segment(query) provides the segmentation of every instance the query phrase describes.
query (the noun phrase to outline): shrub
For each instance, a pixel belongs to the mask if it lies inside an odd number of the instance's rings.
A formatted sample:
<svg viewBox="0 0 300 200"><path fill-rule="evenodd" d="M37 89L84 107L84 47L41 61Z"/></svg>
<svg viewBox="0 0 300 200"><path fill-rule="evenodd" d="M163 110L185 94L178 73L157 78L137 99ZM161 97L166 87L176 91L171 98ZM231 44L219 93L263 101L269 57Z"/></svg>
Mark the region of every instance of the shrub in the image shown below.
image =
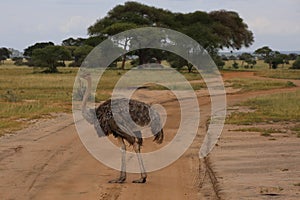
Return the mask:
<svg viewBox="0 0 300 200"><path fill-rule="evenodd" d="M18 66L24 65L23 58L21 57L16 57L11 59L13 60L15 65Z"/></svg>
<svg viewBox="0 0 300 200"><path fill-rule="evenodd" d="M293 64L292 69L300 69L300 56L298 56L296 60Z"/></svg>
<svg viewBox="0 0 300 200"><path fill-rule="evenodd" d="M238 63L236 62L235 61L232 65L232 66L234 69L238 69L239 67Z"/></svg>
<svg viewBox="0 0 300 200"><path fill-rule="evenodd" d="M79 63L77 63L73 61L74 62L72 62L67 66L72 67L80 67L81 64Z"/></svg>

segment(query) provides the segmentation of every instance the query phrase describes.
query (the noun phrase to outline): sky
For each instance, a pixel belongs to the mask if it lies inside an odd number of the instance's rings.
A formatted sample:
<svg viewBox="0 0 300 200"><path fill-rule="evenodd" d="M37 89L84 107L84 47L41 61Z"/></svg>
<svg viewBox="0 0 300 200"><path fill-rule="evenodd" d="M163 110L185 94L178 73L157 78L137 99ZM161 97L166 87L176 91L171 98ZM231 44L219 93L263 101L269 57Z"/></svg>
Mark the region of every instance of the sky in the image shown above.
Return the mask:
<svg viewBox="0 0 300 200"><path fill-rule="evenodd" d="M0 47L14 48L23 51L25 48L38 42L51 41L57 44L70 37L88 37L87 32L87 28L96 22L96 20L105 16L107 12L117 5L126 2L122 0L8 0L10 1L0 0L0 25ZM275 50L284 51L300 51L300 0L158 0L136 0L139 2L148 5L166 9L175 12L180 12L184 13L193 12L197 10L208 11L218 10L222 9L236 11L248 26L250 30L254 33L255 41L251 47L246 49L242 49L242 51L253 51L258 48L264 46L268 46Z"/></svg>

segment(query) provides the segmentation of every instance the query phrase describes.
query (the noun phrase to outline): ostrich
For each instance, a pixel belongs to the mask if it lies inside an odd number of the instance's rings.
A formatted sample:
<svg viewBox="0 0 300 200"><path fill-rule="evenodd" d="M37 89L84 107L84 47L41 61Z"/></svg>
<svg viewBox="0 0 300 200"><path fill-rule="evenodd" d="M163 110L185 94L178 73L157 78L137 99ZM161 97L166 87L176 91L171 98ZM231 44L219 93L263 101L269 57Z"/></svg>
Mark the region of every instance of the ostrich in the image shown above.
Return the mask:
<svg viewBox="0 0 300 200"><path fill-rule="evenodd" d="M119 178L109 181L109 183L123 183L126 179L126 165L125 161L126 155L126 149L125 140L132 146L137 156L139 165L141 172L141 178L132 182L135 183L145 183L147 176L141 155L140 154L140 149L143 143L142 135L140 130L136 131L136 124L143 127L149 125L154 136L153 142L154 141L159 144L162 143L164 136L163 130L161 127L160 117L158 113L152 109L149 105L139 101L130 99L130 100L123 98L114 100L110 99L106 101L97 108L89 109L87 107L87 102L91 92L91 75L88 73L84 73L79 77L87 80L87 86L82 103L82 113L84 118L91 124L93 124L99 137L106 136L113 134L114 137L117 138L121 146L122 157L121 164L121 169ZM129 101L129 113L134 123L129 123L124 114L124 108L127 106ZM111 107L112 105L118 109L117 113L113 115ZM121 122L117 125L116 121ZM115 121L116 117L119 119Z"/></svg>

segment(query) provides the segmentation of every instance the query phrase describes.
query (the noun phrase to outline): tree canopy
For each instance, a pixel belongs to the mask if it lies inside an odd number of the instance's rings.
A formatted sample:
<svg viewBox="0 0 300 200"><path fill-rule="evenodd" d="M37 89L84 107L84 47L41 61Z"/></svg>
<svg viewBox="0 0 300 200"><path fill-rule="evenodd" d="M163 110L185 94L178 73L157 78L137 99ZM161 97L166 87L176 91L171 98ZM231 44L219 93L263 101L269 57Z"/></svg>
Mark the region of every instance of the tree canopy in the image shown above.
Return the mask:
<svg viewBox="0 0 300 200"><path fill-rule="evenodd" d="M44 48L48 46L54 46L54 43L52 42L37 42L39 43L35 43L35 44L28 47L24 50L24 56L31 57L33 53L34 50L36 49L40 49Z"/></svg>
<svg viewBox="0 0 300 200"><path fill-rule="evenodd" d="M7 48L3 47L1 48L0 49L0 63L1 65L2 61L4 61L10 57L11 53Z"/></svg>
<svg viewBox="0 0 300 200"><path fill-rule="evenodd" d="M86 45L94 47L101 43L102 41L106 39L106 38L102 36L103 37L97 36L93 36L95 37L83 38L75 38L71 37L62 41L62 46L71 47L77 47Z"/></svg>
<svg viewBox="0 0 300 200"><path fill-rule="evenodd" d="M249 53L242 53L239 57L240 60L242 60L242 64L241 64L242 66L240 67L244 67L244 63L245 61L247 64L245 67L246 68L250 67L251 69L256 63L256 61L253 55Z"/></svg>
<svg viewBox="0 0 300 200"><path fill-rule="evenodd" d="M80 66L81 64L89 53L92 51L93 47L88 45L82 45L84 46L77 47L74 52L74 63L71 65L76 66Z"/></svg>
<svg viewBox="0 0 300 200"><path fill-rule="evenodd" d="M196 11L192 13L182 14L184 13L174 13L170 11L154 7L149 6L135 2L127 2L123 5L119 5L113 8L105 17L100 19L93 25L88 28L88 32L91 36L100 35L113 35L119 32L139 27L152 26L168 28L182 32L193 38L205 48L219 49L226 48L241 49L243 46L248 47L252 44L254 40L252 32L248 28L247 24L243 20L236 12L223 10L210 12Z"/></svg>
<svg viewBox="0 0 300 200"><path fill-rule="evenodd" d="M35 66L45 67L47 68L46 72L50 73L54 73L58 72L57 67L59 65L59 61L62 61L70 59L71 57L70 51L68 51L65 47L59 46L48 46L44 48L35 49L32 54L32 62L33 62Z"/></svg>

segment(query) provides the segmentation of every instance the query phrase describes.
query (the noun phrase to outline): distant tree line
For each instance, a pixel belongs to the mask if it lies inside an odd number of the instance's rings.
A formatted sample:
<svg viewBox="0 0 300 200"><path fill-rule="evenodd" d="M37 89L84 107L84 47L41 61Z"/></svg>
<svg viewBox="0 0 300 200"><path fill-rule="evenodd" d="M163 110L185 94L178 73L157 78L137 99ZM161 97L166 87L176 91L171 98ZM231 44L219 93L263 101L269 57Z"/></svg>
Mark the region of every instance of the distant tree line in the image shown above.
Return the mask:
<svg viewBox="0 0 300 200"><path fill-rule="evenodd" d="M222 60L225 61L232 60L233 62L232 66L234 69L245 68L252 68L256 65L256 61L258 60L262 60L269 65L269 69L276 69L281 65L283 69L285 65L286 64L290 64L291 61L295 61L290 68L293 69L300 69L299 62L300 57L298 54L294 53L287 54L281 53L278 51L273 50L269 47L268 46L264 46L264 47L259 48L252 53L244 53L234 56L236 55L221 55ZM237 62L236 62L238 60L242 61L240 66Z"/></svg>
<svg viewBox="0 0 300 200"><path fill-rule="evenodd" d="M279 51L275 51L270 48L271 47L265 46L258 49L253 53L261 56L265 63L266 63L269 65L269 69L277 69L281 63L283 68L285 64L289 64L290 59L291 60L295 60L297 59L297 55L295 54L288 54L290 55L280 53ZM294 63L292 67L293 68L297 69L297 62L296 64Z"/></svg>

